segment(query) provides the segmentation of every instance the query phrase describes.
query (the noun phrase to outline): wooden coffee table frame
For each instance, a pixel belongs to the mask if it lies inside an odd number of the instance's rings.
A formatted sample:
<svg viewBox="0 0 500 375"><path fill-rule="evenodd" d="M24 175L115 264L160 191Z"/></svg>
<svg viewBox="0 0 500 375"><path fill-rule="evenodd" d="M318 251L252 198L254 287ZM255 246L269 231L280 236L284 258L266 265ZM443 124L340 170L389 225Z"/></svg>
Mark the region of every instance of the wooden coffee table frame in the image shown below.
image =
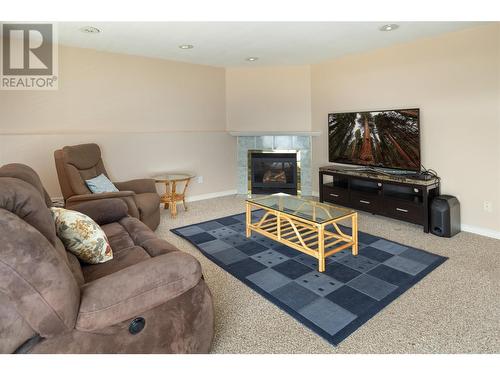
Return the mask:
<svg viewBox="0 0 500 375"><path fill-rule="evenodd" d="M321 223L319 223L266 207L254 202L246 201L246 238L250 237L253 231L318 259L318 268L319 272L325 272L325 258L331 255L350 247L354 256L358 256L358 231L357 212L353 212ZM352 229L352 235L345 234L338 226L339 221L351 219ZM251 220L252 207L262 209L266 212L259 220L254 223ZM322 207L323 203L309 202L303 202L313 205L313 218L318 210L322 210L331 216L327 209ZM325 227L331 224L336 232L326 230Z"/></svg>

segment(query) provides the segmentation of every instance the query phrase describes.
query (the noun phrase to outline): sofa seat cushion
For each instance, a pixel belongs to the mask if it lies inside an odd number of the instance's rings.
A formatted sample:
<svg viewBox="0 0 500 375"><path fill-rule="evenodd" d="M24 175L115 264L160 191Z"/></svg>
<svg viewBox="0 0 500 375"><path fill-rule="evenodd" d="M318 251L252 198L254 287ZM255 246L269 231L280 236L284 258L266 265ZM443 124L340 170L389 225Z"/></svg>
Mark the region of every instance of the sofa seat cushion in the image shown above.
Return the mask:
<svg viewBox="0 0 500 375"><path fill-rule="evenodd" d="M117 222L114 223L106 224L101 227L106 235L113 252L117 252L123 249L131 247L137 245L131 237L129 233L124 226Z"/></svg>
<svg viewBox="0 0 500 375"><path fill-rule="evenodd" d="M163 239L159 239L149 227L140 221L129 217L125 217L119 223L126 229L134 243L142 247L152 256L156 256L172 252L173 251L178 251L178 249Z"/></svg>
<svg viewBox="0 0 500 375"><path fill-rule="evenodd" d="M147 252L142 247L136 246L122 249L115 252L112 260L102 264L92 265L83 265L82 270L85 281L87 283L119 271L151 258Z"/></svg>
<svg viewBox="0 0 500 375"><path fill-rule="evenodd" d="M136 194L135 198L137 206L141 215L141 217L145 215L149 215L157 210L160 204L160 196L156 193L143 193L139 194Z"/></svg>
<svg viewBox="0 0 500 375"><path fill-rule="evenodd" d="M85 282L89 282L123 269L150 258L176 251L178 251L178 249L166 241L160 239L142 222L134 218L128 216L123 218L118 222L103 225L101 227L107 237L113 252L113 260L97 265L85 265L82 267Z"/></svg>

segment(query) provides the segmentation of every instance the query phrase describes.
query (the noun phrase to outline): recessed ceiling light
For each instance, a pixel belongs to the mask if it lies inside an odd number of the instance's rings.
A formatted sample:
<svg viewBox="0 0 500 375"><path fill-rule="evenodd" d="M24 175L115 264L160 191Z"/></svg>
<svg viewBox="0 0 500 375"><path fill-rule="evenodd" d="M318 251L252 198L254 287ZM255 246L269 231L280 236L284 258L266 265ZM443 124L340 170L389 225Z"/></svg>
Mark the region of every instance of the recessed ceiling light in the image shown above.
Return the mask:
<svg viewBox="0 0 500 375"><path fill-rule="evenodd" d="M101 33L101 30L95 27L91 26L81 27L80 31L84 33L93 34Z"/></svg>
<svg viewBox="0 0 500 375"><path fill-rule="evenodd" d="M245 59L250 62L254 62L254 61L258 60L258 57L249 57Z"/></svg>
<svg viewBox="0 0 500 375"><path fill-rule="evenodd" d="M183 49L193 49L194 47L193 45L189 44L183 44L178 46L180 47L178 48Z"/></svg>
<svg viewBox="0 0 500 375"><path fill-rule="evenodd" d="M387 24L382 26L378 29L381 31L392 31L398 28L400 26L396 24Z"/></svg>

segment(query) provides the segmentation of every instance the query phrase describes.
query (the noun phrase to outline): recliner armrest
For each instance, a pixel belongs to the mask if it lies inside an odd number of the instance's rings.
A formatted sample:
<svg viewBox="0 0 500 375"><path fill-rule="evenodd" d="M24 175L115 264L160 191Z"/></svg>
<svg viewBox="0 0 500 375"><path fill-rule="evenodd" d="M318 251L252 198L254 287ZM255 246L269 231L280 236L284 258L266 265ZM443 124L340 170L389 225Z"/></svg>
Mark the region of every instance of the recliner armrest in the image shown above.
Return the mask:
<svg viewBox="0 0 500 375"><path fill-rule="evenodd" d="M121 191L117 192L110 192L102 193L88 194L76 195L69 197L66 201L66 203L70 203L88 201L104 199L115 198L119 198L132 196L136 194L132 191Z"/></svg>
<svg viewBox="0 0 500 375"><path fill-rule="evenodd" d="M84 285L81 290L81 303L76 325L76 329L82 331L94 331L137 317L142 313L158 306L182 294L197 285L201 278L201 266L195 258L188 254L177 251L168 254L157 256L96 280Z"/></svg>
<svg viewBox="0 0 500 375"><path fill-rule="evenodd" d="M131 190L137 194L146 193L157 193L154 179L135 179L130 181L120 182L114 182L114 184L120 191L125 190Z"/></svg>
<svg viewBox="0 0 500 375"><path fill-rule="evenodd" d="M128 208L126 203L122 199L116 198L109 198L107 199L102 199L80 202L71 205L71 209L78 211L92 218L98 225L102 225L118 221L128 215Z"/></svg>
<svg viewBox="0 0 500 375"><path fill-rule="evenodd" d="M72 209L78 204L89 201L94 201L98 202L113 198L119 198L125 202L127 206L129 215L136 218L140 218L140 214L135 200L135 193L132 191L120 191L118 192L112 192L92 194L75 195L70 197L66 200L66 208Z"/></svg>

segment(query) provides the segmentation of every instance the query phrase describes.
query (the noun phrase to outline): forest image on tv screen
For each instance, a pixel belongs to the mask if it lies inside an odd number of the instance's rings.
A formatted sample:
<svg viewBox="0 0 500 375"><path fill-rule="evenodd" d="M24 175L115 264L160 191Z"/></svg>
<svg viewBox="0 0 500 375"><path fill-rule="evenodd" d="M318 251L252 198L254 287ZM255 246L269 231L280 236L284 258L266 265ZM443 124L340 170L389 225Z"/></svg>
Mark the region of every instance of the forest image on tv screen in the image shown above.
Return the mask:
<svg viewBox="0 0 500 375"><path fill-rule="evenodd" d="M420 166L418 109L408 109L406 110L374 111L370 112L336 113L329 114L328 118L329 140L329 160L332 162L414 170L419 170Z"/></svg>

